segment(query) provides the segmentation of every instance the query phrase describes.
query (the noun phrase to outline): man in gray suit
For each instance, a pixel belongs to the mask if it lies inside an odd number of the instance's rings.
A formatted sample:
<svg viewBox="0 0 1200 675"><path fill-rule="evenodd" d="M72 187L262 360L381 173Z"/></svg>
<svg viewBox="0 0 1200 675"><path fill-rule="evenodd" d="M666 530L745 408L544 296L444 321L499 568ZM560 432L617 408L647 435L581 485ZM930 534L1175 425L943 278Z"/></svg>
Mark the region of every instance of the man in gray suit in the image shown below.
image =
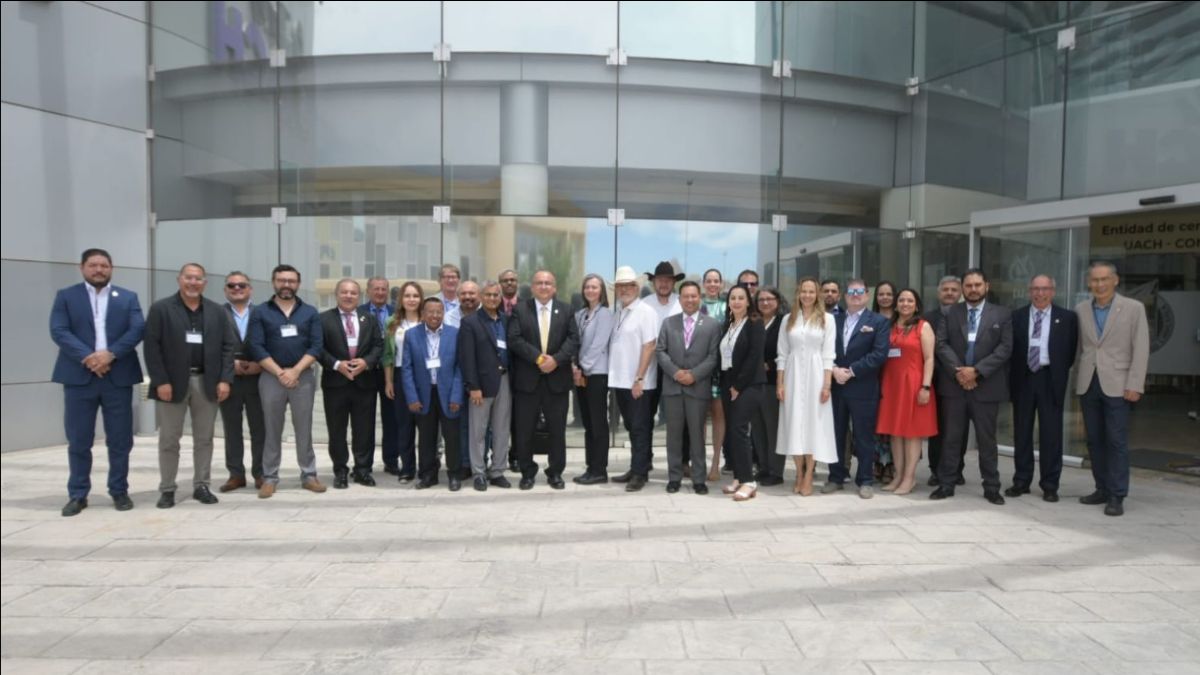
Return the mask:
<svg viewBox="0 0 1200 675"><path fill-rule="evenodd" d="M683 312L669 317L663 321L657 341L657 361L662 375L660 384L664 401L667 425L668 473L667 493L679 492L683 475L683 455L685 423L688 438L692 439L690 451L691 471L694 493L702 495L707 494L705 452L703 440L705 416L712 396L711 375L716 365L722 326L718 320L700 314L701 293L698 284L689 280L679 287L679 302Z"/></svg>
<svg viewBox="0 0 1200 675"><path fill-rule="evenodd" d="M1080 396L1089 453L1096 490L1091 494L1080 498L1081 503L1091 505L1105 504L1104 514L1111 516L1123 515L1123 501L1128 491L1129 476L1128 425L1130 405L1139 401L1144 391L1150 348L1148 324L1144 304L1115 293L1120 280L1113 263L1098 261L1090 264L1087 283L1093 297L1076 305L1079 328L1079 355L1076 378L1076 393Z"/></svg>
<svg viewBox="0 0 1200 675"><path fill-rule="evenodd" d="M989 287L986 277L980 269L970 269L963 276L962 285L965 302L950 307L936 328L937 340L936 354L940 372L938 387L945 410L946 428L942 430L943 450L938 467L939 487L930 495L931 499L943 499L954 495L960 459L964 451L965 426L969 417L975 430L985 497L991 504L1004 505L1000 489L996 428L1000 402L1008 400L1008 368L1013 342L1011 312L1008 308L985 300Z"/></svg>

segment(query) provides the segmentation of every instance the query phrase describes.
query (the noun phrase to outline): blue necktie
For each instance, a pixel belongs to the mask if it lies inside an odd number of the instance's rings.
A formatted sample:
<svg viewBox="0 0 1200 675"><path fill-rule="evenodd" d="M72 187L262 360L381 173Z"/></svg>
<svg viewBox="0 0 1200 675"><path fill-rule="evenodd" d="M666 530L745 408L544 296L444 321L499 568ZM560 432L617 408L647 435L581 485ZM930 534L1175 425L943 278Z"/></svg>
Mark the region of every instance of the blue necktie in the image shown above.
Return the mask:
<svg viewBox="0 0 1200 675"><path fill-rule="evenodd" d="M1042 331L1042 322L1044 315L1044 310L1037 310L1035 314L1032 340L1037 342L1030 344L1027 359L1027 363L1031 372L1036 372L1041 368L1040 346L1040 342Z"/></svg>
<svg viewBox="0 0 1200 675"><path fill-rule="evenodd" d="M975 362L974 349L975 351L975 340L971 337L977 333L979 308L969 308L968 339L969 339L966 352L965 362L968 367L973 366Z"/></svg>

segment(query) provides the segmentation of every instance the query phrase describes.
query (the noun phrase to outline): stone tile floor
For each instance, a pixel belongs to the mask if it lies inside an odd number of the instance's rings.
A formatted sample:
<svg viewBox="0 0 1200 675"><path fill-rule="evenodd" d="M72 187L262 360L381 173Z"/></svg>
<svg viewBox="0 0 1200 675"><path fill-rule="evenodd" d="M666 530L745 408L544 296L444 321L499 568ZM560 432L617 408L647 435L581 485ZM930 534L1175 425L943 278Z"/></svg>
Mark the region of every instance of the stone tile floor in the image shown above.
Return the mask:
<svg viewBox="0 0 1200 675"><path fill-rule="evenodd" d="M930 502L926 493L861 500L851 491L802 499L780 485L741 505L718 494L664 493L662 449L652 484L641 494L625 494L618 485L517 490L417 491L389 480L376 489L358 487L316 495L300 490L292 467L275 498L262 502L243 489L208 507L185 498L172 511L155 510L157 475L154 439L138 438L132 464L134 511L117 514L101 488L82 515L65 520L58 513L65 500L66 458L62 446L0 455L2 494L2 664L3 675L23 673L590 673L934 673L973 674L1200 673L1200 490L1198 481L1137 472L1124 518L1108 518L1074 500L1091 489L1090 472L1066 468L1060 504L1046 504L1034 493L997 508L984 501L978 484L965 487L951 501ZM567 479L579 472L580 450L571 450ZM102 486L105 466L99 455L92 479ZM627 464L627 453L614 449L613 467ZM191 462L184 458L180 483L187 486ZM226 478L218 458L213 482Z"/></svg>

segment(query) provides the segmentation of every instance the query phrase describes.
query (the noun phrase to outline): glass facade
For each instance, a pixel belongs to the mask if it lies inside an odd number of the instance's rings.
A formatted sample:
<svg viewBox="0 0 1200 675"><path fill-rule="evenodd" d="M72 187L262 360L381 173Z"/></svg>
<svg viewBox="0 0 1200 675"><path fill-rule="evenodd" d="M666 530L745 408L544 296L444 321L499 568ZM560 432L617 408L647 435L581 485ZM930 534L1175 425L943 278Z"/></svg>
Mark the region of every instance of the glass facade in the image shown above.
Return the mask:
<svg viewBox="0 0 1200 675"><path fill-rule="evenodd" d="M250 273L262 298L271 266L286 261L302 269L305 296L327 308L337 278L384 275L396 286L412 278L434 292L440 263L457 263L465 278L486 279L511 266L526 280L538 266L554 270L563 300L575 298L586 271L609 276L618 264L644 271L669 258L692 279L713 266L730 278L750 267L788 294L799 276L884 278L932 297L938 278L969 266L971 213L987 209L1200 181L1200 45L1177 37L1200 31L1197 3L931 2L469 2L151 2L152 211L157 215L152 267L171 272L183 258L202 257L214 275L238 267ZM1068 235L1038 235L1030 265L1061 265L1080 245ZM974 253L985 263L1018 244L1006 237L984 237ZM1059 49L1059 31L1075 28L1074 49ZM450 206L450 222L434 224L435 205ZM172 292L168 278L156 274L154 296ZM609 209L623 209L623 225L608 224ZM787 216L786 230L771 227L774 214Z"/></svg>

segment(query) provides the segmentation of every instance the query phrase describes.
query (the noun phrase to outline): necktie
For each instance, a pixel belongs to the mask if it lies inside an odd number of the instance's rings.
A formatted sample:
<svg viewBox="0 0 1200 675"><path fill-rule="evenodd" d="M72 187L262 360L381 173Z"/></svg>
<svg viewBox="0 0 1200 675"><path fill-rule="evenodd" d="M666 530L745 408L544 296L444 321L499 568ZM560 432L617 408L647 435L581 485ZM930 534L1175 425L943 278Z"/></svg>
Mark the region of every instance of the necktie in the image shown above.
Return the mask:
<svg viewBox="0 0 1200 675"><path fill-rule="evenodd" d="M347 338L356 338L356 331L354 323L352 319L354 315L350 313L344 313L343 315L346 334ZM357 346L349 346L349 354L351 359L356 358Z"/></svg>
<svg viewBox="0 0 1200 675"><path fill-rule="evenodd" d="M541 350L543 354L548 353L548 343L550 322L549 315L549 306L542 306L540 312L540 318L539 323Z"/></svg>
<svg viewBox="0 0 1200 675"><path fill-rule="evenodd" d="M385 308L381 307L377 307L375 310L376 316L381 328L382 329L386 329L387 317Z"/></svg>
<svg viewBox="0 0 1200 675"><path fill-rule="evenodd" d="M1036 372L1041 368L1040 357L1040 341L1042 333L1042 322L1044 314L1044 310L1038 310L1035 314L1033 331L1028 353L1027 362L1031 372Z"/></svg>
<svg viewBox="0 0 1200 675"><path fill-rule="evenodd" d="M684 338L685 350L690 348L691 341L692 341L694 325L694 321L693 317L689 316L684 319Z"/></svg>
<svg viewBox="0 0 1200 675"><path fill-rule="evenodd" d="M979 308L969 308L968 342L965 361L967 366L973 366L975 361L974 355L975 345L975 336L977 332Z"/></svg>

